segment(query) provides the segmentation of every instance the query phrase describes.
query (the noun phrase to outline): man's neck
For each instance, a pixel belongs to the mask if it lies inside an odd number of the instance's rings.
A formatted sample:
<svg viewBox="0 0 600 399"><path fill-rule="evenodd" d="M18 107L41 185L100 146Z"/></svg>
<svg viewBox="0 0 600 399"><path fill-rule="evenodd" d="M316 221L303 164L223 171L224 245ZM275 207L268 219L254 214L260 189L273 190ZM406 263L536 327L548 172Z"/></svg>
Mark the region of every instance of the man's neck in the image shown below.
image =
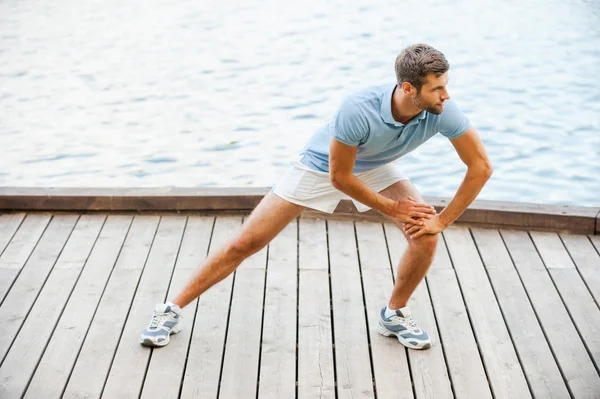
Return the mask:
<svg viewBox="0 0 600 399"><path fill-rule="evenodd" d="M422 110L414 105L411 98L407 96L403 93L401 88L397 86L394 90L392 97L392 102L391 106L392 114L395 120L405 125L411 120L419 114L420 114Z"/></svg>

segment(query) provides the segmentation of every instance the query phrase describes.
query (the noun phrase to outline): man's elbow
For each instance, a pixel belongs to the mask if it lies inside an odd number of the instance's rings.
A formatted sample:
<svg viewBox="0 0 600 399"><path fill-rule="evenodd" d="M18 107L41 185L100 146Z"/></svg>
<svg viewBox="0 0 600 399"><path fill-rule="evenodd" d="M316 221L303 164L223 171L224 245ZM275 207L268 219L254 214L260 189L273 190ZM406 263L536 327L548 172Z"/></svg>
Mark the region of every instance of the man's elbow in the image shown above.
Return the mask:
<svg viewBox="0 0 600 399"><path fill-rule="evenodd" d="M493 167L490 161L488 160L484 162L483 162L480 167L480 172L482 176L486 181L490 179L493 173Z"/></svg>
<svg viewBox="0 0 600 399"><path fill-rule="evenodd" d="M341 191L345 185L344 184L344 180L343 175L342 175L338 173L330 173L330 181L334 188L335 188Z"/></svg>
<svg viewBox="0 0 600 399"><path fill-rule="evenodd" d="M489 160L485 160L477 163L468 168L480 179L486 181L490 179L493 173L493 166Z"/></svg>

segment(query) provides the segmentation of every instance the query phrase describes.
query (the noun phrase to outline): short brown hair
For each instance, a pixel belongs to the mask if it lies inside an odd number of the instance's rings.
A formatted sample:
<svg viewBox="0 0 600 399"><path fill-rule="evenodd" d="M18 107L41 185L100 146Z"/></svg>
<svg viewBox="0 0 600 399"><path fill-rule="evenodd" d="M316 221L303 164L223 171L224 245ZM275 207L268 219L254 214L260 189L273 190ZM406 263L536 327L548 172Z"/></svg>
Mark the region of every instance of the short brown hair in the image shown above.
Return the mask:
<svg viewBox="0 0 600 399"><path fill-rule="evenodd" d="M449 70L449 64L445 57L441 52L426 44L414 44L404 49L397 57L395 63L395 69L398 85L407 82L414 86L419 92L425 81L426 74L433 73L438 77Z"/></svg>

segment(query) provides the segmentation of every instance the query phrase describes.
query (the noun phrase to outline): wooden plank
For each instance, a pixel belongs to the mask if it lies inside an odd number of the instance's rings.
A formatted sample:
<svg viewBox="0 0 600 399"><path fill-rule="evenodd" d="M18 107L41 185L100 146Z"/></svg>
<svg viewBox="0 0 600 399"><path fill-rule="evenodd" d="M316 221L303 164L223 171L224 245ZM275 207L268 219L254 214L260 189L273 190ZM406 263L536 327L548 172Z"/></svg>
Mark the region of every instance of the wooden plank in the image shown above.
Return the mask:
<svg viewBox="0 0 600 399"><path fill-rule="evenodd" d="M587 236L583 235L565 234L561 234L560 236L569 253L592 295L595 298L596 304L600 303L600 256Z"/></svg>
<svg viewBox="0 0 600 399"><path fill-rule="evenodd" d="M533 231L530 234L533 241L547 269L559 269L563 268L568 269L575 269L575 266L573 262L560 239L559 234L552 232L537 232Z"/></svg>
<svg viewBox="0 0 600 399"><path fill-rule="evenodd" d="M99 398L102 392L133 298L159 224L160 216L138 216L134 218L126 239L99 305L67 385L63 398Z"/></svg>
<svg viewBox="0 0 600 399"><path fill-rule="evenodd" d="M371 368L361 283L357 252L357 245L352 222L328 221L328 230L330 257L334 328L337 389L339 398L374 398L373 380Z"/></svg>
<svg viewBox="0 0 600 399"><path fill-rule="evenodd" d="M73 215L55 217L50 223L46 231L40 239L39 244L33 252L6 298L0 309L0 319L4 320L0 325L0 333L3 338L0 342L0 361L5 357L11 344L17 335L42 288L48 276L65 245L79 217ZM14 269L0 269L7 271L17 271Z"/></svg>
<svg viewBox="0 0 600 399"><path fill-rule="evenodd" d="M557 233L546 233L532 232L531 236L538 251L548 269L554 283L566 307L582 338L587 350L589 351L597 371L600 370L600 310L583 281L579 273L575 268L575 265Z"/></svg>
<svg viewBox="0 0 600 399"><path fill-rule="evenodd" d="M178 335L177 339L170 342L167 350L157 350L153 352L143 388L141 397L160 398L178 398L180 391L180 382L182 381L196 309L197 301L195 301L182 309L182 313L185 327ZM199 217L189 217L184 234L182 243L177 260L173 277L169 291L168 298L173 298L187 283L193 273L206 256L214 223L214 217Z"/></svg>
<svg viewBox="0 0 600 399"><path fill-rule="evenodd" d="M254 188L244 187L240 188L174 187L148 188L73 188L51 187L0 187L0 209L17 210L48 210L55 211L59 210L80 211L86 210L103 211L128 210L132 211L149 210L207 210L240 209L251 210L255 208L263 197L269 192L270 188Z"/></svg>
<svg viewBox="0 0 600 399"><path fill-rule="evenodd" d="M427 281L440 332L441 340L445 353L456 398L491 398L492 396L474 335L468 316L466 306L463 300L455 272L451 263L429 270ZM439 251L446 250L444 240L440 239L438 246Z"/></svg>
<svg viewBox="0 0 600 399"><path fill-rule="evenodd" d="M406 348L400 344L396 338L383 337L376 330L381 308L389 302L394 282L382 223L362 222L356 222L356 231L358 242L360 264L366 300L367 318L369 322L369 331L376 390L378 399L389 398L414 398L412 389L398 389L399 386L406 387L411 387L411 380Z"/></svg>
<svg viewBox="0 0 600 399"><path fill-rule="evenodd" d="M219 394L219 399L238 398L249 395L250 391L255 394L257 390L261 332L267 256L267 246L242 263L236 272L231 305Z"/></svg>
<svg viewBox="0 0 600 399"><path fill-rule="evenodd" d="M140 346L139 335L148 323L155 305L164 301L168 290L186 222L186 217L180 216L165 216L161 219L155 239L152 246L127 319L103 393L103 397L111 398L136 397L140 394L147 368L151 349ZM178 339L177 335L173 335L172 341Z"/></svg>
<svg viewBox="0 0 600 399"><path fill-rule="evenodd" d="M258 398L278 398L283 399L295 397L296 385L296 335L297 327L296 322L298 266L298 223L294 219L269 245L267 274L265 296L263 327L261 350ZM327 239L323 233L321 240Z"/></svg>
<svg viewBox="0 0 600 399"><path fill-rule="evenodd" d="M181 398L203 399L208 398L213 399L217 397L220 373L222 364L225 338L234 273L226 278L212 287L199 298L188 358L185 371ZM242 219L238 217L218 217L215 222L214 230L209 249L209 254L217 251L224 245L239 231Z"/></svg>
<svg viewBox="0 0 600 399"><path fill-rule="evenodd" d="M600 379L588 354L564 306L536 249L526 232L510 231L501 230L502 235L530 299L560 368L574 398L590 398L600 391Z"/></svg>
<svg viewBox="0 0 600 399"><path fill-rule="evenodd" d="M330 293L328 268L327 235L325 220L299 219L299 283L298 336L298 398L308 398L335 399L335 388L333 354L333 341L331 317Z"/></svg>
<svg viewBox="0 0 600 399"><path fill-rule="evenodd" d="M16 280L20 273L20 269L0 269L0 307L2 304L4 299L13 285L13 282Z"/></svg>
<svg viewBox="0 0 600 399"><path fill-rule="evenodd" d="M47 214L29 214L22 223L17 231L12 238L10 242L6 247L0 258L0 268L17 269L21 269L28 259L51 219L51 215Z"/></svg>
<svg viewBox="0 0 600 399"><path fill-rule="evenodd" d="M500 234L497 230L485 229L473 229L474 238L502 310L507 325L532 392L536 398L570 398L569 393L534 311Z"/></svg>
<svg viewBox="0 0 600 399"><path fill-rule="evenodd" d="M464 299L470 315L471 322L486 369L488 378L495 397L508 398L529 398L531 394L497 301L478 252L469 230L464 227L450 227L444 231L444 236L458 279Z"/></svg>
<svg viewBox="0 0 600 399"><path fill-rule="evenodd" d="M566 306L587 348L591 355L597 370L599 369L600 353L600 310L594 300L580 276L570 255L565 248L558 235L554 233L547 233L543 235L537 232L532 232L531 236Z"/></svg>
<svg viewBox="0 0 600 399"><path fill-rule="evenodd" d="M592 243L600 255L600 235L596 235L594 236L589 236L590 239Z"/></svg>
<svg viewBox="0 0 600 399"><path fill-rule="evenodd" d="M428 332L432 341L432 346L424 351L409 350L408 352L415 395L417 399L439 399L454 398L445 357L438 330L438 326L430 299L430 295L427 283L423 280L410 298L409 303L413 318L418 321L419 325ZM395 279L397 275L397 267L404 252L407 248L408 244L402 232L393 224L388 222L384 224L384 228ZM446 268L449 264L449 257L444 245L442 235L440 239L434 260L430 270L440 268Z"/></svg>
<svg viewBox="0 0 600 399"><path fill-rule="evenodd" d="M125 210L179 211L194 210L242 210L250 212L270 190L270 187L243 188L199 188L195 187L133 188L65 188L27 187L0 187L0 209L41 210L100 210L104 211ZM506 228L517 227L550 229L576 232L584 234L595 234L597 227L596 219L600 212L600 207L586 207L479 200L475 200L457 220L462 223L485 225L497 225ZM359 214L351 201L343 200L333 216L344 215L362 219L384 221L383 215L373 210ZM425 197L425 201L435 206L438 211L447 206L450 198ZM316 216L323 217L328 215L317 212ZM315 211L306 210L308 215Z"/></svg>
<svg viewBox="0 0 600 399"><path fill-rule="evenodd" d="M1 256L6 247L11 240L21 224L25 218L26 214L22 212L18 213L10 214L4 214L0 215L0 256Z"/></svg>
<svg viewBox="0 0 600 399"><path fill-rule="evenodd" d="M551 269L550 273L554 282L585 345L597 370L600 370L600 310L594 300L577 271L570 269Z"/></svg>
<svg viewBox="0 0 600 399"><path fill-rule="evenodd" d="M88 215L80 218L62 253L53 269L13 344L5 358L0 371L0 397L21 397L25 391L59 319L76 282L95 243L106 217L102 215ZM62 259L85 259L78 265L67 263L70 267L64 268L59 266Z"/></svg>
<svg viewBox="0 0 600 399"><path fill-rule="evenodd" d="M107 218L99 237L80 276L34 375L25 395L26 398L57 398L61 396L95 312L101 296L118 256L132 220L132 216L124 216L112 215Z"/></svg>

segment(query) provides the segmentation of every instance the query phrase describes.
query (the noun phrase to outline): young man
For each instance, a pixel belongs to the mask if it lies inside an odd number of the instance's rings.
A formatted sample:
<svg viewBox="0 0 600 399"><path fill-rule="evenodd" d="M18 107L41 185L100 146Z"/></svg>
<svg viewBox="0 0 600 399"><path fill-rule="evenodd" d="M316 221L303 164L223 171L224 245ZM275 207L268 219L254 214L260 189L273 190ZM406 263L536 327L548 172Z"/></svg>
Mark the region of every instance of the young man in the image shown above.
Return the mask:
<svg viewBox="0 0 600 399"><path fill-rule="evenodd" d="M435 253L439 233L452 224L476 197L493 172L484 147L476 131L450 98L447 89L449 64L442 53L424 43L405 48L398 56L395 63L396 83L364 89L350 96L344 101L332 120L314 134L288 171L252 213L235 238L207 258L182 291L170 302L156 306L150 325L141 334L141 344L149 346L163 346L169 343L169 336L182 328L181 309L235 270L241 262L264 247L291 221L307 207L332 214L341 199L351 198L360 212L373 208L390 218L404 232L409 244L398 266L397 279L388 304L380 312L377 330L385 336L396 336L403 345L415 349L430 348L430 338L414 321L407 306L409 298L428 270ZM415 149L437 133L447 137L468 169L455 196L439 215L434 208L425 204L415 186L391 162Z"/></svg>

